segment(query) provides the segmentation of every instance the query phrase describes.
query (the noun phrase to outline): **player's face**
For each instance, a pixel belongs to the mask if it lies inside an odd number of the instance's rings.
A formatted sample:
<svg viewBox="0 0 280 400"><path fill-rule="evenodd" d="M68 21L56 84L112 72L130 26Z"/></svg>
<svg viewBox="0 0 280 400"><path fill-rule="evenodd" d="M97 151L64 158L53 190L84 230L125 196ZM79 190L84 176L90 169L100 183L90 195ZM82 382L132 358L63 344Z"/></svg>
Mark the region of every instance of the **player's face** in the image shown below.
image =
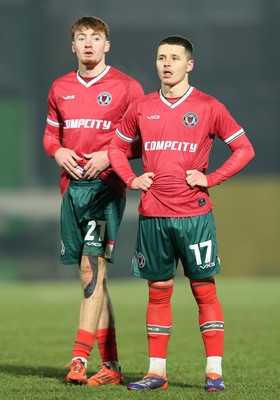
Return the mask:
<svg viewBox="0 0 280 400"><path fill-rule="evenodd" d="M77 56L79 64L94 67L105 60L105 53L109 51L110 47L110 43L103 32L97 32L92 29L85 29L76 32L72 44L72 50Z"/></svg>
<svg viewBox="0 0 280 400"><path fill-rule="evenodd" d="M172 87L177 85L186 80L187 73L193 69L193 60L189 58L187 53L184 47L179 45L164 44L158 47L157 59L156 64L159 77L163 85Z"/></svg>

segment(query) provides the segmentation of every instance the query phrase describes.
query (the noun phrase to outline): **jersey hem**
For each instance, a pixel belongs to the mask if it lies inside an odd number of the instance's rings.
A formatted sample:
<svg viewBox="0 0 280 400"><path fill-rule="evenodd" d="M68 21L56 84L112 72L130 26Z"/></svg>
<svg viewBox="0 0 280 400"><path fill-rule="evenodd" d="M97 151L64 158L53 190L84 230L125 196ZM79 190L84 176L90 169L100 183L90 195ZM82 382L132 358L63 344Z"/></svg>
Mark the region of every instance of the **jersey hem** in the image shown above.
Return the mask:
<svg viewBox="0 0 280 400"><path fill-rule="evenodd" d="M179 212L174 213L173 215L169 213L168 215L161 215L163 214L157 215L154 213L151 215L147 214L149 213L144 213L139 210L138 209L139 215L140 215L147 218L188 218L200 216L208 214L213 211L214 207L213 207L206 210L206 209L201 212L197 213L193 212L190 214L182 214L181 216Z"/></svg>

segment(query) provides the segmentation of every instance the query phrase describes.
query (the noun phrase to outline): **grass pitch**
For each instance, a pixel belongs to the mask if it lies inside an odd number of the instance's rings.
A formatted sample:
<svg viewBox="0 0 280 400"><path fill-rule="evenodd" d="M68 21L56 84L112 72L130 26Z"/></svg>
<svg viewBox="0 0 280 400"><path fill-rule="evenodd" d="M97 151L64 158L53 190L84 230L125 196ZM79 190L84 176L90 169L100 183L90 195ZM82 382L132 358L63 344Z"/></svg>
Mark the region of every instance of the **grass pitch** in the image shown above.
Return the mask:
<svg viewBox="0 0 280 400"><path fill-rule="evenodd" d="M68 370L63 367L71 358L73 342L76 334L81 290L79 282L53 283L0 283L0 309L1 323L0 327L1 349L0 374L0 398L10 400L52 400L65 399L82 400L165 399L169 400L184 399L196 400L210 398L232 400L256 400L260 399L273 400L280 398L279 379L280 372L279 339L280 326L279 311L279 291L280 277L268 278L230 278L216 277L218 293L223 305L226 323L225 350L223 366L223 376L227 390L221 393L205 393L203 389L205 361L204 351L197 321L197 307L192 297L187 280L178 276L175 282L175 287L172 301L173 307L173 328L169 346L168 365L169 390L163 391L128 391L125 386L105 386L98 388L65 385L65 376ZM147 372L148 360L145 326L145 313L147 297L146 281L131 279L124 281L109 281L110 292L115 308L119 356L126 383L139 379ZM88 371L93 374L101 363L98 352L95 348L89 360Z"/></svg>

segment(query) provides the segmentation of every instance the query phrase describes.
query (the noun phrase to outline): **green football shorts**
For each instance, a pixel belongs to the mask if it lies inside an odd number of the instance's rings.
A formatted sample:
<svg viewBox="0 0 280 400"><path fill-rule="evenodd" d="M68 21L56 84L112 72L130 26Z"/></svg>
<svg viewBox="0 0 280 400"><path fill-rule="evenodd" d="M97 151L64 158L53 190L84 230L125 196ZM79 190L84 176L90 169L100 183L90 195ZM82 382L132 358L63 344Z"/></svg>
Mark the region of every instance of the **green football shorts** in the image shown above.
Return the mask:
<svg viewBox="0 0 280 400"><path fill-rule="evenodd" d="M210 277L220 272L220 262L218 252L216 237L216 229L212 212L204 215L192 217L168 218L160 218L139 216L137 237L132 264L132 275L149 280L163 280L168 279L176 275L178 262L181 261L185 276L191 279L199 280Z"/></svg>
<svg viewBox="0 0 280 400"><path fill-rule="evenodd" d="M114 262L114 245L125 207L125 200L119 192L111 188L100 179L90 180L72 180L63 198L61 209L61 251L60 260L62 264L80 264L82 255L88 255L99 256L107 258L109 262Z"/></svg>

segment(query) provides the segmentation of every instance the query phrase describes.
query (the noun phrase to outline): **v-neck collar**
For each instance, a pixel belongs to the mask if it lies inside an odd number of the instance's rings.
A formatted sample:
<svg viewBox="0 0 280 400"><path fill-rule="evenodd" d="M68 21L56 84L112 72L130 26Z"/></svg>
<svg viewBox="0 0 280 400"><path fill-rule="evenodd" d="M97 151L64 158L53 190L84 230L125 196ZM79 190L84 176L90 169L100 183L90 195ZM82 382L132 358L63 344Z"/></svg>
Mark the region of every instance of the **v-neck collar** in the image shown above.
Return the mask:
<svg viewBox="0 0 280 400"><path fill-rule="evenodd" d="M159 95L161 100L168 106L173 109L174 108L181 104L184 100L186 100L192 92L194 89L194 87L190 86L184 95L178 100L174 103L172 103L169 101L168 101L166 97L165 98L162 92L162 89L159 90Z"/></svg>
<svg viewBox="0 0 280 400"><path fill-rule="evenodd" d="M79 70L77 70L76 75L78 81L86 87L90 87L91 86L95 83L101 79L107 74L111 67L110 66L106 66L104 70L97 76L92 79L93 80L88 81L84 81L82 77L79 74Z"/></svg>

